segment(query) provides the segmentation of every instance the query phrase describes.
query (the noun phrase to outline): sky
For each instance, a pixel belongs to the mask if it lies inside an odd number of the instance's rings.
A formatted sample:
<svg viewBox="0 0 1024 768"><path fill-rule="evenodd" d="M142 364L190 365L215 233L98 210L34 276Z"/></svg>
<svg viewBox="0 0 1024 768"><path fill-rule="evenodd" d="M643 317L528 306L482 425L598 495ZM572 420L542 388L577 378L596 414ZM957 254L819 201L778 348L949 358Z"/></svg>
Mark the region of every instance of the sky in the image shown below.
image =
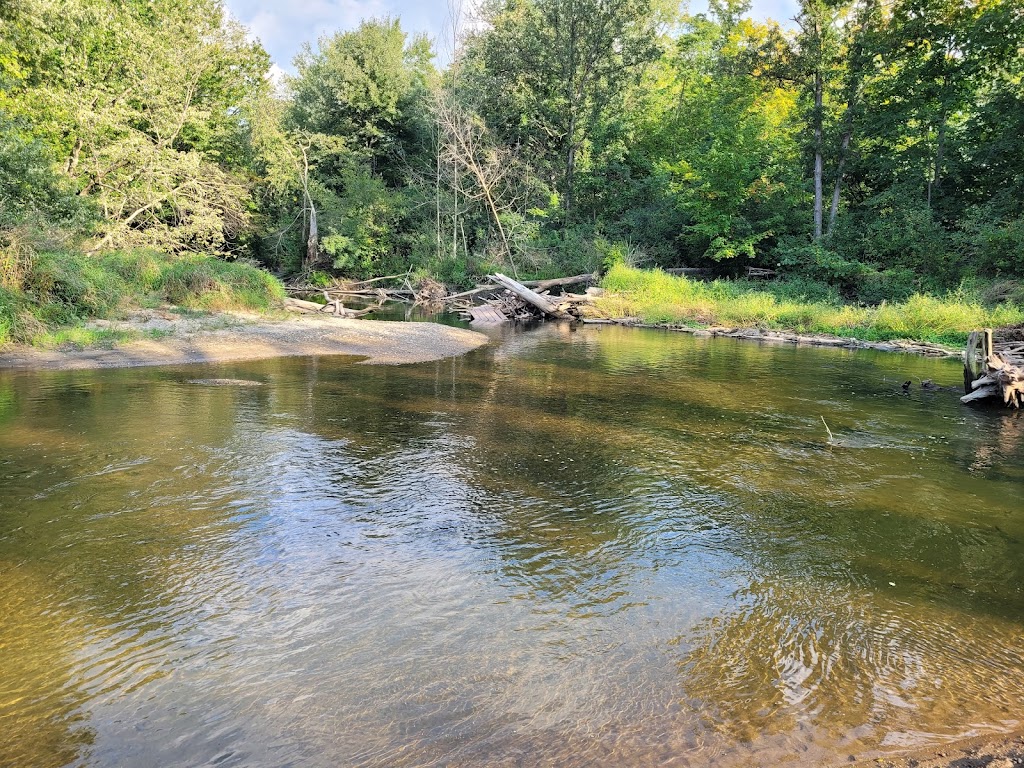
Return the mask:
<svg viewBox="0 0 1024 768"><path fill-rule="evenodd" d="M339 31L355 29L362 19L389 17L401 19L402 29L408 33L422 32L433 38L450 37L448 0L224 0L225 5L233 16L248 27L253 38L260 40L273 59L276 73L293 71L292 62L304 42L314 43L319 37ZM759 19L772 18L784 23L796 14L797 0L753 0L752 16ZM694 13L707 9L706 0L692 0L690 7ZM438 46L441 61L447 60L442 46Z"/></svg>

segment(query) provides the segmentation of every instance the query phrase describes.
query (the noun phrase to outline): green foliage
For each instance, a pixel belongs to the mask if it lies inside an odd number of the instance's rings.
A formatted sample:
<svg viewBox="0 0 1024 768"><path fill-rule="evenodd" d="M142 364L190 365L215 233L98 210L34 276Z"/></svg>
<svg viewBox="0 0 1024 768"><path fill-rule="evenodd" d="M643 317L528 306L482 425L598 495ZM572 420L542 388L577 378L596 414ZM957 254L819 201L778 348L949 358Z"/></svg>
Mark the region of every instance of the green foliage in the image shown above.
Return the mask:
<svg viewBox="0 0 1024 768"><path fill-rule="evenodd" d="M225 261L216 257L197 255L170 257L151 251L142 250L93 256L74 251L33 251L17 286L0 286L0 343L29 342L41 344L76 343L82 344L115 339L89 330L68 330L89 319L115 317L141 302L167 302L188 308L211 310L266 310L284 298L284 289L280 282L251 263Z"/></svg>
<svg viewBox="0 0 1024 768"><path fill-rule="evenodd" d="M313 270L308 277L308 281L310 285L322 288L329 287L333 282L332 276L323 271Z"/></svg>
<svg viewBox="0 0 1024 768"><path fill-rule="evenodd" d="M364 20L357 30L341 33L322 39L316 52L308 46L296 60L297 76L290 80L292 102L288 122L293 127L307 133L344 137L347 149L366 162L371 173L380 173L393 183L405 181L400 170L401 159L417 150L427 129L423 122L422 99L432 73L430 44L420 37L408 42L398 20Z"/></svg>
<svg viewBox="0 0 1024 768"><path fill-rule="evenodd" d="M355 277L365 277L385 273L391 267L400 268L399 264L390 263L389 258L396 250L395 238L400 233L404 218L407 214L407 201L402 193L388 188L382 180L360 169L348 169L338 180L337 186L342 194L333 194L327 190L321 190L320 197L323 203L320 225L324 233L321 242L323 250L331 259L333 268L343 274Z"/></svg>
<svg viewBox="0 0 1024 768"><path fill-rule="evenodd" d="M103 268L117 275L129 285L144 293L152 291L158 287L167 261L159 252L145 249L131 251L106 253L99 261Z"/></svg>
<svg viewBox="0 0 1024 768"><path fill-rule="evenodd" d="M43 328L42 324L32 315L30 303L24 295L18 291L0 286L0 346L11 343L31 338L35 333Z"/></svg>
<svg viewBox="0 0 1024 768"><path fill-rule="evenodd" d="M970 256L971 260L983 273L1024 277L1024 217L1001 216L998 207L992 204L971 208L965 217L962 231L957 238L957 243L962 251Z"/></svg>
<svg viewBox="0 0 1024 768"><path fill-rule="evenodd" d="M464 287L491 270L543 276L644 265L712 267L719 274L741 275L748 265L776 268L786 279L751 289L740 281L714 288L740 317L788 318L803 328L841 298L882 319L898 304L904 316L934 313L918 293L943 294L968 280L1018 284L1024 272L1024 33L1019 0L853 0L842 7L828 0L801 0L796 31L750 20L743 1L715 0L706 14L680 16L663 0L488 0L446 72L435 72L427 39L407 36L397 19L370 20L305 48L284 93L271 93L268 56L215 0L21 0L0 3L0 282L4 339L32 336L31 325L115 312L126 302L171 294L188 306L266 306L274 286L222 259L255 258L278 271L364 277L415 269Z"/></svg>
<svg viewBox="0 0 1024 768"><path fill-rule="evenodd" d="M672 14L653 0L624 0L614 3L585 0L493 0L482 9L488 28L469 38L465 57L476 74L473 85L483 117L507 143L528 147L540 169L554 176L567 220L573 213L578 171L585 171L595 133L614 116L642 75L645 66L659 57L661 44L659 24Z"/></svg>
<svg viewBox="0 0 1024 768"><path fill-rule="evenodd" d="M205 256L189 256L170 262L161 274L157 287L167 301L188 308L214 310L236 309L265 310L284 298L284 290L280 282L263 270L245 262L229 262Z"/></svg>
<svg viewBox="0 0 1024 768"><path fill-rule="evenodd" d="M24 0L20 7L26 24L16 38L15 65L6 64L8 76L0 86L0 196L52 219L70 219L70 209L87 204L103 213L94 231L78 226L81 234L96 234L102 247L151 245L170 251L232 251L243 241L249 224L249 183L242 171L251 158L245 109L252 96L266 88L264 77L270 62L260 47L246 42L244 29L227 19L218 0L159 0L110 4L104 0Z"/></svg>

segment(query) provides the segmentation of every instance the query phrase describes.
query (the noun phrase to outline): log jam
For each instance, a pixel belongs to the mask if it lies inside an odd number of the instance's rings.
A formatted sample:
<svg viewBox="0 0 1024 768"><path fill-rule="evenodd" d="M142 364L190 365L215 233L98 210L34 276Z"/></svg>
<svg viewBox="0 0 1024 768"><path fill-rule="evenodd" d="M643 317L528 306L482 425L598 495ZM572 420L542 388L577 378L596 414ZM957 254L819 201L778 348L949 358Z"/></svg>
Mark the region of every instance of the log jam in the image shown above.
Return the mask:
<svg viewBox="0 0 1024 768"><path fill-rule="evenodd" d="M960 400L965 403L997 396L1007 407L1020 408L1024 403L1024 328L1009 328L993 332L991 328L970 333L964 356L964 376L965 394Z"/></svg>

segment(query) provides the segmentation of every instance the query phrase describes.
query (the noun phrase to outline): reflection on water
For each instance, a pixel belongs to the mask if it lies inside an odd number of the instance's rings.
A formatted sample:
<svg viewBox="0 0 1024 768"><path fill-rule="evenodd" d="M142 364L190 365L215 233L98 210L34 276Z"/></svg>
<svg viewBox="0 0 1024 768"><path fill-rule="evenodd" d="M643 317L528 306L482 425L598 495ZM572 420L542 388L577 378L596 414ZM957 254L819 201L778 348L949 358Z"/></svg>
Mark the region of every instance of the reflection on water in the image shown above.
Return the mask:
<svg viewBox="0 0 1024 768"><path fill-rule="evenodd" d="M1024 420L1017 414L962 408L954 390L901 392L907 378L955 386L962 375L956 363L870 353L781 347L615 328L570 330L553 326L509 337L460 359L403 367L359 367L346 358L284 359L245 364L97 372L0 375L0 766L353 765L816 765L1015 726L1024 706ZM838 439L828 444L822 415Z"/></svg>

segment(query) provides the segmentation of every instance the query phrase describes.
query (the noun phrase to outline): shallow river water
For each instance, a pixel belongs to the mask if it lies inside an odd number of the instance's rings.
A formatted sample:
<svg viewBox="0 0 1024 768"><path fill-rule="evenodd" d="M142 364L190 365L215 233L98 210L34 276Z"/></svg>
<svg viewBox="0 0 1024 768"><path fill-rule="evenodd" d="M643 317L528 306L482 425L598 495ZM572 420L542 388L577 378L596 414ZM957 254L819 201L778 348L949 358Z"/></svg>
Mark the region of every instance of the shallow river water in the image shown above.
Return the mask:
<svg viewBox="0 0 1024 768"><path fill-rule="evenodd" d="M777 346L641 330L549 327L509 336L460 359L402 367L357 366L350 358L288 359L215 366L0 375L0 766L736 766L832 763L1019 726L1024 700L1024 417L959 404L960 364L891 354ZM227 377L262 385L192 383ZM922 378L951 388L923 392Z"/></svg>

